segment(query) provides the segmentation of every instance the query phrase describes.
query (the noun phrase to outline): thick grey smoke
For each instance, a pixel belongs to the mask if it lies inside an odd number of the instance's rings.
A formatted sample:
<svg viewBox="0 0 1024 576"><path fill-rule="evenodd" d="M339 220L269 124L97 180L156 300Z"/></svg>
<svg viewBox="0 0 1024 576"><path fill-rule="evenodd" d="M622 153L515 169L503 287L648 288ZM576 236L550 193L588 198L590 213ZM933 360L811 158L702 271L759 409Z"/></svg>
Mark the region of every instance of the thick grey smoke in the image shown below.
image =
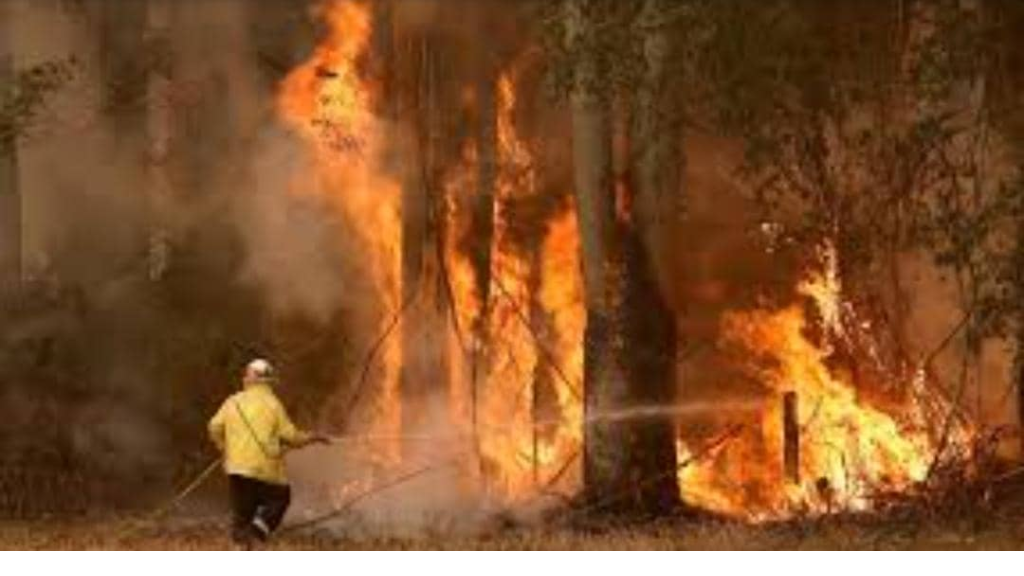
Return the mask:
<svg viewBox="0 0 1024 576"><path fill-rule="evenodd" d="M23 347L44 338L56 340L55 381L43 395L27 381L5 389L0 411L13 415L3 429L4 446L32 458L58 444L91 468L124 479L158 476L181 459L181 446L202 446L205 420L234 382L247 345L284 339L274 328L296 319L313 324L315 337L329 336L341 317L350 350L326 343L318 354L361 356L377 336L379 318L363 245L352 224L316 188L310 147L280 122L273 107L277 81L309 53L275 45L257 31L252 1L148 2L141 31L118 23L117 32L140 39L139 50L158 54L144 61L144 99L112 112L106 101L110 87L101 55L103 2L87 2L71 9L61 1L17 0L14 21L19 66L77 54L80 64L73 82L62 89L19 152L25 214L27 274L35 286L51 286L62 304L73 290L83 313L63 304L3 331L6 342ZM440 402L426 401L417 433L431 439L408 448L408 467L441 467L379 498L368 498L355 509L373 525L421 529L438 517L471 519L482 504L460 500L459 479L466 475L466 439L443 441L452 434ZM318 485L337 487L347 480L387 480L367 459L371 445L296 454L294 471L300 490L320 511L335 501L316 497ZM333 358L301 358L309 342L299 342L299 360L279 358L284 371L313 376L348 395L347 370L356 374L360 365L325 374L321 366L339 366ZM434 21L437 2L402 3L400 26L423 27ZM41 440L23 432L47 417L66 424ZM307 17L307 2L294 2L280 10ZM297 381L287 393L300 392L311 383ZM28 379L40 378L36 368L25 367ZM443 464L454 457L462 458L457 467ZM425 333L422 346L438 345ZM62 375L69 366L81 373Z"/></svg>
<svg viewBox="0 0 1024 576"><path fill-rule="evenodd" d="M2 329L4 394L0 410L4 461L72 458L81 467L126 479L171 475L185 448L204 444L203 425L220 394L234 387L238 363L267 339L261 333L266 318L299 316L323 324L342 307L347 269L340 264L337 217L312 197L293 194L288 180L304 163L301 146L276 124L273 114L273 84L265 79L282 75L274 58L261 59L252 31L252 4L241 0L67 3L60 0L10 0L9 23L17 69L76 56L72 78L54 94L18 148L19 189L23 202L25 294L6 308L11 311ZM142 77L112 77L101 49L107 39L103 20L143 6L141 22L114 18L114 33L138 40L131 58ZM119 82L142 82L136 97L113 101L110 94L125 88Z"/></svg>
<svg viewBox="0 0 1024 576"><path fill-rule="evenodd" d="M138 308L137 287L126 271L136 265L145 249L146 178L144 164L138 161L138 151L124 148L100 114L102 97L95 60L91 58L93 39L78 12L64 10L59 2L12 2L10 12L16 67L21 68L78 57L72 77L54 96L19 148L20 191L23 202L23 255L26 277L37 294L24 305L26 316L9 318L4 327L5 359L2 367L8 394L1 408L4 415L21 415L29 425L6 430L4 436L23 449L8 453L8 458L59 451L63 441L93 467L119 471L151 466L167 452L167 440L156 421L138 411L151 400L142 365L126 360L116 348L132 338L130 332L117 337L107 332L122 320L145 312ZM79 304L88 299L96 311L119 309L103 321L80 314ZM52 297L58 281L65 286L76 286L76 292L63 292L58 305L50 306L38 302ZM103 386L86 390L84 369ZM111 337L90 339L84 333L92 330ZM25 355L34 353L34 362L25 364ZM80 393L88 398L84 401L71 400Z"/></svg>

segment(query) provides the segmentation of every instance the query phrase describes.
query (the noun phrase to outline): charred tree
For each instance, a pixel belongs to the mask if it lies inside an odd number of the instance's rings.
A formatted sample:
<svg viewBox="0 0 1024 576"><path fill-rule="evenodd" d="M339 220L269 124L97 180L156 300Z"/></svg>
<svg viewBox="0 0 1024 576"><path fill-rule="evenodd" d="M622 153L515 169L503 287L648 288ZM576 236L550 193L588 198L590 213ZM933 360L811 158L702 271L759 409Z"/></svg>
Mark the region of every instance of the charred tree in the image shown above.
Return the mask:
<svg viewBox="0 0 1024 576"><path fill-rule="evenodd" d="M478 144L478 182L476 194L472 206L472 222L469 238L464 239L475 276L475 290L481 304L481 308L473 327L473 341L471 374L472 424L475 432L478 418L479 372L485 363L484 352L488 348L487 323L490 308L492 273L492 255L494 231L494 220L498 169L497 86L498 74L497 63L491 52L485 48L476 66L476 82L479 111L478 124L476 136ZM481 30L486 30L487 12L479 14Z"/></svg>
<svg viewBox="0 0 1024 576"><path fill-rule="evenodd" d="M428 31L417 35L408 46L405 65L414 71L411 105L402 110L403 121L411 128L413 139L408 148L414 160L406 167L402 195L402 281L404 302L414 301L402 322L402 357L400 381L402 404L402 427L406 433L421 428L430 412L440 414L445 403L448 370L447 349L431 340L450 329L451 297L442 254L445 218L443 191L441 185L444 136L443 129L444 77L441 39Z"/></svg>
<svg viewBox="0 0 1024 576"><path fill-rule="evenodd" d="M799 451L800 441L799 436L800 432L798 418L798 395L791 391L783 394L783 438L784 444L783 448L785 477L792 484L797 486L800 484Z"/></svg>

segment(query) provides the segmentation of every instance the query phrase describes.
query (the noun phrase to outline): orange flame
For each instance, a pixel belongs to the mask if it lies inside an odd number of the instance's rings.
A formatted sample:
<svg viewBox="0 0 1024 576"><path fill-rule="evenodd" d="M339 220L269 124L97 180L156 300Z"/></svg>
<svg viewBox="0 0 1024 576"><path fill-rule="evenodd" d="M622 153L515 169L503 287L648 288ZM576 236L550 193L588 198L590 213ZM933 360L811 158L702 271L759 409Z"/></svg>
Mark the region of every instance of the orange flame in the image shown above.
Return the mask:
<svg viewBox="0 0 1024 576"><path fill-rule="evenodd" d="M797 513L820 513L838 510L871 510L874 496L881 492L909 491L925 480L939 447L924 422L914 414L922 414L920 391L913 385L904 405L883 410L862 399L847 374L829 368L828 361L833 352L832 341L844 337L841 290L833 251L824 251L825 272L811 275L798 285L798 292L813 304L824 328L825 340L817 345L808 338L804 305L797 303L779 310L758 310L728 313L722 320L722 346L740 350L751 360L750 371L767 389L759 421L715 456L684 468L679 477L681 493L690 502L730 515L755 521L783 517ZM793 484L784 477L782 394L795 391L798 398L800 484ZM965 446L969 439L969 430L958 430L953 441ZM679 443L680 462L691 456L685 445Z"/></svg>
<svg viewBox="0 0 1024 576"><path fill-rule="evenodd" d="M481 319L488 347L470 342L481 358L475 375L453 330L437 344L449 348L448 385L451 413L459 432L472 432L477 440L485 484L490 492L510 502L523 501L558 478L572 491L582 484L577 457L583 442L582 378L584 312L576 219L571 208L547 221L543 238L532 247L515 237L510 206L541 195L531 152L515 131L515 77L505 73L498 82L498 175L491 254L492 280L488 303L477 292L472 264L457 248L468 229L467 205L476 189L477 149L468 144L460 165L444 183L451 225L445 229L446 263L454 299L456 325L465 330ZM873 494L880 490L910 490L927 475L939 447L927 428L935 407L923 404L920 380L915 379L903 405L879 407L860 397L850 377L829 366L836 346L846 337L843 302L834 253L826 250L822 272L800 283L798 292L815 307L825 336L817 343L810 337L803 302L776 310L735 311L724 316L721 326L721 347L740 351L749 373L765 386L761 407L743 432L710 455L696 453L680 438L679 461L695 460L679 472L681 495L689 502L748 520L776 518L802 512L820 513L835 509L871 509ZM365 4L335 1L324 3L320 14L329 32L312 56L282 82L277 104L280 117L304 138L315 167L296 176L295 193L315 191L325 195L353 229L376 299L367 313L372 332L380 334L401 306L401 189L378 162L389 136L375 111L376 91L355 66L368 49L372 22ZM397 383L401 356L400 337L385 341L370 432L398 439L402 410ZM801 483L792 486L783 475L782 394L797 393ZM382 450L385 464L401 461L397 441ZM952 442L968 443L971 431L957 428ZM471 430L470 414L477 413L476 429Z"/></svg>
<svg viewBox="0 0 1024 576"><path fill-rule="evenodd" d="M511 74L499 78L497 135L499 164L492 259L492 302L488 308L487 335L490 348L480 401L480 449L489 488L509 499L527 498L551 479L569 465L581 442L581 393L583 308L578 263L578 240L572 211L550 223L537 260L512 237L510 204L539 194L531 154L514 127L515 87ZM556 414L546 426L540 423L538 390L541 381L554 382ZM536 318L548 320L549 330L542 330Z"/></svg>
<svg viewBox="0 0 1024 576"><path fill-rule="evenodd" d="M366 5L350 2L335 1L323 3L318 14L328 25L328 34L309 59L286 77L280 87L277 105L279 117L305 138L314 161L314 169L298 176L294 185L297 192L314 190L326 195L353 228L378 298L369 331L380 333L401 304L401 260L397 248L401 234L400 186L378 165L386 134L382 123L373 112L375 95L370 85L358 72L356 62L368 49L371 31L370 15ZM376 406L375 432L387 436L396 436L400 428L400 407L397 384L400 358L400 338L389 338L382 351L383 367ZM396 459L398 448L396 444L384 452L387 459Z"/></svg>

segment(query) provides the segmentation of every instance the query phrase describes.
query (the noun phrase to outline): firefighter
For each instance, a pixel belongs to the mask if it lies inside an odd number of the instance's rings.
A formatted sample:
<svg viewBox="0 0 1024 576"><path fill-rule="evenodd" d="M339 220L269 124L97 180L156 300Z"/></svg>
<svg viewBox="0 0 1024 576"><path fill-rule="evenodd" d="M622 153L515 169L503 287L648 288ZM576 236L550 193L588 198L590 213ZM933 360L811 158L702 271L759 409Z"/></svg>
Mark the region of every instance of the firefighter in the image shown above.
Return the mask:
<svg viewBox="0 0 1024 576"><path fill-rule="evenodd" d="M232 510L232 538L239 546L248 547L256 540L266 541L283 519L291 500L291 492L285 471L284 454L287 449L295 449L316 443L329 444L328 438L298 429L291 420L272 388L276 380L274 369L265 359L255 359L246 366L243 379L243 389L228 398L209 422L208 429L211 440L223 454L223 468L228 477Z"/></svg>

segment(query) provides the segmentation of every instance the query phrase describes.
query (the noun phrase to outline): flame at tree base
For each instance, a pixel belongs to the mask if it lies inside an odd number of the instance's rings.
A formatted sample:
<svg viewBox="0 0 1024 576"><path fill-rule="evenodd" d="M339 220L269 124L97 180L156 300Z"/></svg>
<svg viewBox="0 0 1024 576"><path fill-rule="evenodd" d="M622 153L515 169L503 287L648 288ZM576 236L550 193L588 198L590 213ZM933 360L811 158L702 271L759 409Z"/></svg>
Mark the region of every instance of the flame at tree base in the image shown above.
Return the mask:
<svg viewBox="0 0 1024 576"><path fill-rule="evenodd" d="M874 404L860 394L850 371L832 366L840 348L850 345L854 307L842 300L834 252L824 250L824 272L813 274L798 286L798 293L812 304L820 323L821 343L812 342L808 308L802 302L779 309L730 312L722 318L720 347L738 352L750 377L763 384L766 392L759 415L715 453L684 467L678 476L682 497L692 504L749 521L780 519L799 514L819 514L841 511L869 511L875 508L874 498L880 494L912 491L926 479L940 454L940 434L946 434L945 450L954 454L970 445L972 432L966 424L955 422L944 431L935 430L951 413L949 403L925 396L923 371L915 371L905 384L902 398L883 407ZM784 395L796 394L794 452L799 455L796 479L786 473ZM678 446L680 463L695 457L681 441ZM859 330L870 332L870 322L855 321ZM855 358L853 362L870 362L872 358Z"/></svg>

